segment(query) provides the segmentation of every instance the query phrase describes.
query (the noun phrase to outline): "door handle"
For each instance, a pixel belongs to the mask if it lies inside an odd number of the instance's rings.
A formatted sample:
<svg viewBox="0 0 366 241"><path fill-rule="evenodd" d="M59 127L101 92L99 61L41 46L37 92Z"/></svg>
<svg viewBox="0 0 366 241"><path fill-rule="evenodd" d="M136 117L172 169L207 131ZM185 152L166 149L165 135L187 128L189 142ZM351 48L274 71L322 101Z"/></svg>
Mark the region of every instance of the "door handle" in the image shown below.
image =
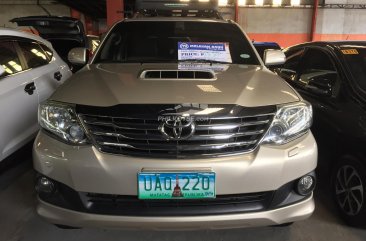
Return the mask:
<svg viewBox="0 0 366 241"><path fill-rule="evenodd" d="M62 75L60 71L58 71L54 73L54 78L58 81L60 81L62 79Z"/></svg>
<svg viewBox="0 0 366 241"><path fill-rule="evenodd" d="M25 87L24 91L28 93L29 95L33 95L34 91L36 90L36 86L35 86L34 82L30 82L32 83L27 84Z"/></svg>

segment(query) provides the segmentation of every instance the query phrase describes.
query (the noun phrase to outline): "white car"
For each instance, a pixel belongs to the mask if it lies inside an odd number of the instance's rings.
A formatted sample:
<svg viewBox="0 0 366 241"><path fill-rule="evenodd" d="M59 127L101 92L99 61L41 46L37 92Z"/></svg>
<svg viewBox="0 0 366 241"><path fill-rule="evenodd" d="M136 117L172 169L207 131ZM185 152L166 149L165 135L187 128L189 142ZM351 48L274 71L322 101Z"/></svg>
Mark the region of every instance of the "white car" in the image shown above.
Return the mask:
<svg viewBox="0 0 366 241"><path fill-rule="evenodd" d="M36 35L15 30L0 28L0 111L1 115L0 120L0 162L33 138L38 130L37 113L38 104L45 100L67 79L72 75L71 71L67 65L57 54L53 49L50 43Z"/></svg>

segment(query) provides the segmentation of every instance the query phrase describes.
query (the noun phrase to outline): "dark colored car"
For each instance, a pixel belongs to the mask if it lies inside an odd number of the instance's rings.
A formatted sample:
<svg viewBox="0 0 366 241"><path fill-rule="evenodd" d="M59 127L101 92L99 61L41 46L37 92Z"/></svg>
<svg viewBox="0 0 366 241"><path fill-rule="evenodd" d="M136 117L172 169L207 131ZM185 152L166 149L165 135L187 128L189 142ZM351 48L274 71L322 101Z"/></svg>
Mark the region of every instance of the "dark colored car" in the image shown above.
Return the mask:
<svg viewBox="0 0 366 241"><path fill-rule="evenodd" d="M325 165L330 172L332 195L343 219L349 224L355 226L366 225L366 150L365 146L366 142L366 42L348 42L320 42L306 43L285 49L287 60L283 67L276 70L279 75L288 81L303 97L312 104L314 111L314 119L313 132L318 142L320 153L326 153L326 159L320 159L319 166Z"/></svg>
<svg viewBox="0 0 366 241"><path fill-rule="evenodd" d="M261 58L263 59L264 55L264 51L268 49L274 49L279 50L282 48L275 42L258 42L254 41L253 44Z"/></svg>
<svg viewBox="0 0 366 241"><path fill-rule="evenodd" d="M77 19L69 17L49 16L30 16L26 17L21 17L10 20L10 22L17 23L18 26L31 27L36 30L41 37L47 40L52 43L53 47L63 60L71 66L70 62L68 60L68 54L71 49L78 47L88 48L89 42L87 37L85 33L84 27L81 21ZM81 67L73 66L73 73Z"/></svg>

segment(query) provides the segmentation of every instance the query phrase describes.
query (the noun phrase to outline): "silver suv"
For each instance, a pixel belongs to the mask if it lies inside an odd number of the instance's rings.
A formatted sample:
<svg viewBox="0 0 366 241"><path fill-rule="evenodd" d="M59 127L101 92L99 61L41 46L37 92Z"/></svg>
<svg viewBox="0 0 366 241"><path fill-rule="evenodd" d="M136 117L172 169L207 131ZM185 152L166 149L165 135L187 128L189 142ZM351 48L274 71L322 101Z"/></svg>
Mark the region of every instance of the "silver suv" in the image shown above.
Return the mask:
<svg viewBox="0 0 366 241"><path fill-rule="evenodd" d="M50 99L39 106L39 121L42 128L34 144L34 167L37 172L36 188L39 199L37 210L39 215L54 224L81 227L89 226L155 229L181 229L224 228L286 224L309 217L314 210L313 191L315 184L314 170L317 162L317 145L309 128L312 121L312 107L280 78L266 68L246 36L236 23L218 18L180 17L134 17L118 23L112 28L89 64L63 84ZM274 50L267 50L265 60L266 65L278 64L284 61L283 54ZM85 49L73 49L68 57L72 63L83 63L87 60Z"/></svg>

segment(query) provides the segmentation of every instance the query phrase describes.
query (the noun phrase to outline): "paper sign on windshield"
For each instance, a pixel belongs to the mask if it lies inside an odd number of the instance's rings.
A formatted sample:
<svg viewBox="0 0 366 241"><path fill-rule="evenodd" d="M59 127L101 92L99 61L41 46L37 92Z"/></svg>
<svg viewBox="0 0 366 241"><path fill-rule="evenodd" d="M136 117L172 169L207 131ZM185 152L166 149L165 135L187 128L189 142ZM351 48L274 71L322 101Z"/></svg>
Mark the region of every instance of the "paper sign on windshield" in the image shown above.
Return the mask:
<svg viewBox="0 0 366 241"><path fill-rule="evenodd" d="M232 63L232 59L230 54L229 43L214 43L192 42L178 42L178 60L199 60L216 61L228 63Z"/></svg>

